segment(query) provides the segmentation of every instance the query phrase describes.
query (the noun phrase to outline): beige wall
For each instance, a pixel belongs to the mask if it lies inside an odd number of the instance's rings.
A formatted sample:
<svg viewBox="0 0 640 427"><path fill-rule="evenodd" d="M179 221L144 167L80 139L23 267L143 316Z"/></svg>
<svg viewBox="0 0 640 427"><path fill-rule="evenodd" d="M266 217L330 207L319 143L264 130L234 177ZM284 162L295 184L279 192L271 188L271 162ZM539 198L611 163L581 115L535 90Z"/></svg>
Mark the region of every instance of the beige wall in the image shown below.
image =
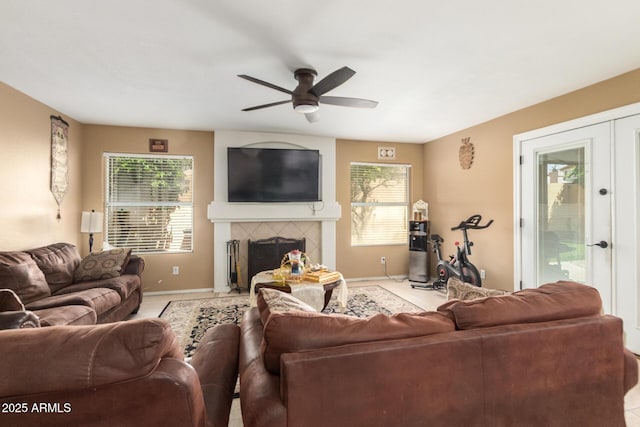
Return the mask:
<svg viewBox="0 0 640 427"><path fill-rule="evenodd" d="M214 132L205 132L108 126L85 125L85 148L82 160L83 164L84 187L82 195L82 210L94 209L102 211L104 207L104 183L103 152L130 153L149 153L149 138L168 139L169 154L194 156L194 253L176 254L143 254L146 266L143 278L143 287L145 292L209 288L213 288L213 225L207 218L207 205L213 200L214 184L213 180L214 142ZM96 248L101 249L103 236L100 234L96 236ZM172 266L179 266L180 275L172 275ZM88 243L84 242L81 249L82 254L88 253Z"/></svg>
<svg viewBox="0 0 640 427"><path fill-rule="evenodd" d="M412 164L412 203L421 198L429 202L432 231L441 233L445 239L445 254L453 253L453 242L461 237L448 229L473 213L480 213L487 219L495 219L495 224L490 229L471 234L476 245L472 260L487 273L486 286L505 289L513 288L513 205L512 138L515 134L640 101L640 69L635 71L461 131L425 144L337 140L337 197L344 214L337 224L337 267L347 278L378 277L384 275L379 256L388 257L388 275L405 275L408 270L408 246L392 246L351 248L350 243L349 189L349 165L351 161L377 162L377 146L396 146L397 158L394 163ZM147 267L144 277L145 292L213 287L213 225L206 219L207 204L213 200L213 132L205 132L85 125L62 115L70 124L69 159L69 191L61 206L62 219L56 220L57 206L50 192L50 115L62 114L0 82L0 186L2 236L0 250L24 249L60 241L76 243L83 255L88 251L86 236L79 233L81 210L103 209L102 152L148 153L148 138L169 139L170 154L189 154L195 157L195 214L194 253L174 255L146 255ZM475 147L475 160L471 170L461 170L458 161L458 151L462 137L470 137ZM170 275L173 264L180 267L180 276ZM101 247L102 235L96 235L96 247Z"/></svg>
<svg viewBox="0 0 640 427"><path fill-rule="evenodd" d="M352 247L350 243L350 162L370 162L375 163L406 164L411 165L411 204L422 198L423 190L423 145L387 142L376 142L345 140L336 140L336 198L342 209L342 217L337 223L336 228L337 234L336 245L337 269L347 278L384 277L384 270L379 258L384 255L387 259L387 274L391 276L406 275L408 271L408 245L388 246ZM396 160L377 160L377 148L380 146L396 148Z"/></svg>
<svg viewBox="0 0 640 427"><path fill-rule="evenodd" d="M80 161L83 138L83 125L61 114L69 124L68 159L68 167L69 189L61 204L61 218L57 219L58 206L50 190L51 140L51 115L60 116L61 113L23 94L0 82L0 221L1 227L0 250L18 250L36 247L62 241L77 244L81 238L80 232L80 204L82 185Z"/></svg>
<svg viewBox="0 0 640 427"><path fill-rule="evenodd" d="M460 232L450 232L450 227L474 213L482 214L483 218L496 220L490 229L470 233L475 245L472 260L477 267L486 270L485 286L503 289L513 289L514 260L513 255L513 135L640 101L640 69L629 73L509 114L425 144L424 149L424 197L430 204L430 216L433 230L442 234L445 240L444 254L454 253L453 241L461 239ZM475 147L474 164L470 170L462 170L459 165L458 152L463 137L470 137Z"/></svg>

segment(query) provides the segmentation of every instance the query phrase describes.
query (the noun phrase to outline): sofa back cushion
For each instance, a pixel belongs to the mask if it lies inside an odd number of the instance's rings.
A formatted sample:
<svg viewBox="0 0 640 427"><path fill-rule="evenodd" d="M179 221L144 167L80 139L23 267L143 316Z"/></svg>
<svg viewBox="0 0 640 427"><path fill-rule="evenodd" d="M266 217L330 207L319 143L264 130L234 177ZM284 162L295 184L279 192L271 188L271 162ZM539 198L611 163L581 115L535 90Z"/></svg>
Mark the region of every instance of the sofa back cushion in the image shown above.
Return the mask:
<svg viewBox="0 0 640 427"><path fill-rule="evenodd" d="M450 318L454 321L458 329L471 329L512 324L533 323L600 315L602 311L602 302L598 291L593 287L575 282L559 281L560 282L546 284L534 289L527 289L508 295L490 297L464 301L452 300L438 307L438 311Z"/></svg>
<svg viewBox="0 0 640 427"><path fill-rule="evenodd" d="M47 246L31 249L27 251L35 261L38 266L43 272L48 283L52 293L56 293L60 289L72 283L73 282L74 274L81 260L80 256L75 245L68 243L56 243Z"/></svg>
<svg viewBox="0 0 640 427"><path fill-rule="evenodd" d="M280 370L280 356L285 353L375 341L390 340L422 336L454 331L455 327L452 321L442 314L435 312L411 313L400 313L389 316L380 314L367 318L359 318L343 315L333 315L301 311L272 312L264 325L262 349L265 366L270 373L278 374Z"/></svg>
<svg viewBox="0 0 640 427"><path fill-rule="evenodd" d="M10 289L14 291L20 299L23 304L27 304L31 302L52 295L44 275L35 262L27 252L0 252L0 287Z"/></svg>
<svg viewBox="0 0 640 427"><path fill-rule="evenodd" d="M183 355L174 333L164 319L139 319L123 322L118 322L89 326L52 326L47 328L14 330L3 331L0 335L0 348L11 348L3 357L3 362L0 366L0 396L6 396L50 392L58 390L83 390L145 376L156 367L162 358L171 358L183 360Z"/></svg>
<svg viewBox="0 0 640 427"><path fill-rule="evenodd" d="M91 253L81 260L80 264L74 274L74 282L114 278L120 276L126 267L131 254L131 249L121 248L115 248L101 252Z"/></svg>

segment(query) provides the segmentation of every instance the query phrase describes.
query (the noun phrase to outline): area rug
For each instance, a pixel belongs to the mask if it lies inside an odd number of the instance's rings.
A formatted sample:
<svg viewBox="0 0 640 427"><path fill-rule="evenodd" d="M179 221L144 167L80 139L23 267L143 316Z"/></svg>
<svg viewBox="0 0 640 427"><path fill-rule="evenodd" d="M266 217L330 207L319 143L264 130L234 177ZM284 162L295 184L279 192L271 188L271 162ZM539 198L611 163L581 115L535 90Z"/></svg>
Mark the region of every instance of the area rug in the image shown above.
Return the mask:
<svg viewBox="0 0 640 427"><path fill-rule="evenodd" d="M175 333L186 357L192 356L200 341L208 329L218 324L227 323L240 323L244 313L249 307L249 296L241 295L189 300L171 300L163 310L159 317L167 320ZM399 312L420 312L424 310L391 292L379 286L349 287L348 294L348 306L344 314L359 317L368 317L380 313L388 315ZM334 295L323 313L338 313L338 303Z"/></svg>

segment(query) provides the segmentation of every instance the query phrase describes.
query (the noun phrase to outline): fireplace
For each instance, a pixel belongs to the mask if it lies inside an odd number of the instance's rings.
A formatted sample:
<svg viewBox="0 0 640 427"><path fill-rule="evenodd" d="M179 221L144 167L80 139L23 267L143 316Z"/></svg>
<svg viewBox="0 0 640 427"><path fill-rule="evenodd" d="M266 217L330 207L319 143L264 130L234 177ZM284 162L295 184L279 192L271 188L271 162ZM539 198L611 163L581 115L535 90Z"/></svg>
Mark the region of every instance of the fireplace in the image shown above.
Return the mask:
<svg viewBox="0 0 640 427"><path fill-rule="evenodd" d="M253 240L248 240L247 244L248 248L247 253L247 284L251 278L261 271L270 270L280 267L283 257L289 252L297 249L304 252L305 248L306 238L295 239L276 236L268 239Z"/></svg>
<svg viewBox="0 0 640 427"><path fill-rule="evenodd" d="M284 236L299 239L306 238L306 252L314 263L321 263L332 269L336 269L336 222L341 216L341 206L336 202L335 187L335 139L325 137L284 134L226 131L215 131L214 200L209 204L207 216L214 224L214 292L225 292L229 289L227 285L228 261L226 254L226 241L233 240L240 240L241 279L243 288L248 286L247 267L242 272L242 266L247 266L247 241L278 236ZM227 147L240 147L243 146L259 146L276 148L293 147L315 149L319 150L322 157L322 201L310 203L228 203L227 198Z"/></svg>

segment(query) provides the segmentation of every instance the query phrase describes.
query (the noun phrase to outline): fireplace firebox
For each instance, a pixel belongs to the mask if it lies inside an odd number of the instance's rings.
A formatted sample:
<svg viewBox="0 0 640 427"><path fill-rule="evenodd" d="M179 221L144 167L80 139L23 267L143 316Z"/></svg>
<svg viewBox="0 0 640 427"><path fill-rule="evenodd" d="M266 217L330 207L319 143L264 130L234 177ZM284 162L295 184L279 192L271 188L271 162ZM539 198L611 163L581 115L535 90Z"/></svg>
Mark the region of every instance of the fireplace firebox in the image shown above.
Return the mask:
<svg viewBox="0 0 640 427"><path fill-rule="evenodd" d="M285 254L296 249L305 252L306 238L297 239L281 237L271 237L271 238L256 240L248 240L248 278L249 282L258 273L262 271L275 269L280 267L283 258Z"/></svg>

